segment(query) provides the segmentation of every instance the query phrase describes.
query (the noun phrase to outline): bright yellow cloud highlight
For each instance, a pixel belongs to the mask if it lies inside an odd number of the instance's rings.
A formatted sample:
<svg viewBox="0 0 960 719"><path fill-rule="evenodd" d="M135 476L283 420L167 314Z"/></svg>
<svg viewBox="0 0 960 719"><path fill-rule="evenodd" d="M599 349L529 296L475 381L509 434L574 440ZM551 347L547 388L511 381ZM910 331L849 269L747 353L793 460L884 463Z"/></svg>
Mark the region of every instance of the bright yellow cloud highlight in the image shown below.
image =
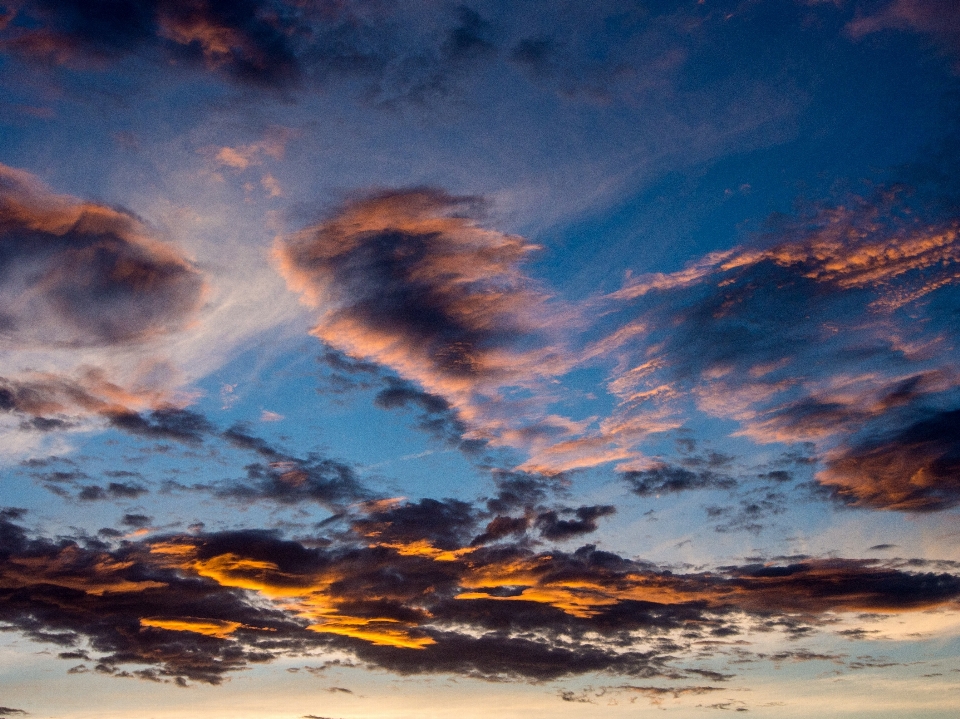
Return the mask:
<svg viewBox="0 0 960 719"><path fill-rule="evenodd" d="M185 631L225 639L243 625L239 622L210 619L184 618L169 619L151 618L140 618L141 627L150 627L163 629L171 631Z"/></svg>

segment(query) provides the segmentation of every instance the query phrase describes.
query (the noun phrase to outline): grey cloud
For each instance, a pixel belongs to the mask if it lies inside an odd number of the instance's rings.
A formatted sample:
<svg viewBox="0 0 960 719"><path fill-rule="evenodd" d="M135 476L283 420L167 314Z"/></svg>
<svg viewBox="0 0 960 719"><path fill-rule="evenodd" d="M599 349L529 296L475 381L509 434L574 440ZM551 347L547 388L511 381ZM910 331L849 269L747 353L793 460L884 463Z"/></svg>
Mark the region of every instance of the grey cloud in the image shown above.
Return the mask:
<svg viewBox="0 0 960 719"><path fill-rule="evenodd" d="M4 308L0 314L0 335L16 345L72 347L118 345L147 340L181 329L199 309L205 286L203 276L174 247L157 240L143 222L128 212L51 194L27 174L0 165L0 299Z"/></svg>

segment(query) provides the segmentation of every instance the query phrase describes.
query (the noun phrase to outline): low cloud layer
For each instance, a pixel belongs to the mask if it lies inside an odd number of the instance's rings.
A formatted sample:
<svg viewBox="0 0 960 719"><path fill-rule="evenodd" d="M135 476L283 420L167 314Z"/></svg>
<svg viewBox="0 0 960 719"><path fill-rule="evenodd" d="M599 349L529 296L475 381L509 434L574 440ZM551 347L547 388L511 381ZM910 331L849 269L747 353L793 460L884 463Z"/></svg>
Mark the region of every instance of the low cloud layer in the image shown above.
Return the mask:
<svg viewBox="0 0 960 719"><path fill-rule="evenodd" d="M958 607L960 580L955 574L908 571L869 560L822 559L722 567L709 572L676 572L585 546L575 551L539 551L508 540L484 546L466 544L472 519L469 504L425 500L419 503L378 504L369 515L355 514L346 533L303 544L266 531L199 532L112 544L31 538L16 522L18 512L7 512L0 526L0 618L34 639L62 646L65 658L81 658L102 673L163 681L220 683L227 674L254 663L319 650L350 654L365 664L404 674L451 672L479 677L542 680L606 670L639 677L695 678L708 673L694 666L709 644L697 641L742 633L750 627L826 628L843 612L905 612Z"/></svg>

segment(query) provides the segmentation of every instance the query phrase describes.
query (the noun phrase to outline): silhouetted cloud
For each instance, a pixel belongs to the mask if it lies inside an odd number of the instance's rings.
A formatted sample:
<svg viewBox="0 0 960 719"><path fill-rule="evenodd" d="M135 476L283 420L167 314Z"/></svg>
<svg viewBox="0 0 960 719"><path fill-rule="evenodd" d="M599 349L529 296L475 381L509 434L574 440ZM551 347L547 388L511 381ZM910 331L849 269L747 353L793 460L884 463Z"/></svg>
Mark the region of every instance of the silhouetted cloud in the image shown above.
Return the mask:
<svg viewBox="0 0 960 719"><path fill-rule="evenodd" d="M683 467L668 465L662 463L648 469L623 472L621 476L632 492L640 496L658 495L692 490L715 489L733 489L736 485L736 481L729 477L711 470L692 471Z"/></svg>
<svg viewBox="0 0 960 719"><path fill-rule="evenodd" d="M304 457L296 457L275 447L261 438L249 434L243 426L234 426L219 434L218 438L237 448L255 453L267 461L252 463L246 466L246 476L243 480L230 481L208 486L219 496L249 501L254 500L274 501L283 504L295 504L305 501L316 502L328 507L338 507L344 504L370 498L370 493L363 485L352 466L314 453Z"/></svg>
<svg viewBox="0 0 960 719"><path fill-rule="evenodd" d="M680 573L585 546L573 552L537 552L520 544L468 545L475 517L468 504L425 500L415 503L379 503L349 518L351 529L322 544L286 540L274 532L248 530L162 535L117 543L32 538L7 515L0 523L0 619L32 638L61 646L69 659L96 662L96 671L135 677L123 665L140 664L141 679L220 682L226 673L279 656L329 649L400 674L443 672L479 677L545 680L601 670L640 677L703 677L708 669L672 667L706 651L697 639L735 632L744 613L766 626L803 635L834 621L837 612L903 612L955 606L960 594L960 578L954 574L904 571L873 560L821 559L721 567L709 572ZM772 658L776 661L815 659L800 652ZM139 528L150 518L130 514L124 522Z"/></svg>
<svg viewBox="0 0 960 719"><path fill-rule="evenodd" d="M158 49L174 57L223 73L236 81L259 86L283 86L295 83L301 76L300 62L296 56L298 41L305 30L295 4L268 0L240 0L236 2L217 0L125 0L91 3L80 0L37 0L22 3L8 30L5 48L29 57L63 63L89 58L99 61L115 60L144 50Z"/></svg>
<svg viewBox="0 0 960 719"><path fill-rule="evenodd" d="M105 487L95 485L89 485L83 486L77 496L81 501L93 501L111 499L136 499L145 494L149 494L149 489L139 484L111 482Z"/></svg>
<svg viewBox="0 0 960 719"><path fill-rule="evenodd" d="M0 529L0 617L35 640L68 647L85 637L96 655L97 671L118 676L138 676L149 679L164 678L219 683L225 673L268 658L278 645L273 641L269 650L257 650L259 640L273 635L276 630L297 626L275 611L249 606L241 596L209 582L178 578L173 572L143 563L143 546L130 546L112 553L83 547L73 542L29 539L19 527L5 522ZM220 624L252 633L250 642L234 643L204 633L207 626ZM140 621L148 617L173 622L184 620L178 630L154 628ZM148 665L148 669L130 673L118 667L128 664ZM202 617L210 624L191 623L191 617Z"/></svg>
<svg viewBox="0 0 960 719"><path fill-rule="evenodd" d="M115 65L132 56L197 68L246 87L286 91L352 80L361 81L363 94L378 102L425 101L448 94L460 71L470 64L495 57L495 41L490 24L473 9L453 6L431 14L430 28L423 28L423 9L394 3L368 3L361 0L321 0L312 4L286 0L118 0L89 3L79 0L25 0L16 4L0 29L0 49L32 61L89 69Z"/></svg>
<svg viewBox="0 0 960 719"><path fill-rule="evenodd" d="M205 436L214 429L212 424L202 415L189 410L173 408L163 408L152 411L145 415L132 412L112 413L108 415L111 426L130 434L150 439L168 439L190 444L200 444Z"/></svg>
<svg viewBox="0 0 960 719"><path fill-rule="evenodd" d="M544 512L537 517L536 524L545 539L560 541L565 540L595 531L598 527L597 520L602 517L616 513L616 508L610 505L597 505L595 506L583 506L576 509L566 510L576 518L574 519L561 519L562 514L555 511Z"/></svg>

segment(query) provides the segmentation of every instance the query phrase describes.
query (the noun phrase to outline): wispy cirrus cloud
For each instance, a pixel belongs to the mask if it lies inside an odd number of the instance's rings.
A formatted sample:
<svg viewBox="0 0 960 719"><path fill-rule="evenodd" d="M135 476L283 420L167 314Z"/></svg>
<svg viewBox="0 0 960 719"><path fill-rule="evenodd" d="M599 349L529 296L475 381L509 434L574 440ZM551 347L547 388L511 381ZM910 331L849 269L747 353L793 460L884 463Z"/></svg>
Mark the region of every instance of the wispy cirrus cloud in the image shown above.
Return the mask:
<svg viewBox="0 0 960 719"><path fill-rule="evenodd" d="M874 12L860 13L846 25L847 32L854 38L859 39L869 35L887 30L904 30L928 35L948 53L956 57L955 71L960 72L960 10L951 0L893 0Z"/></svg>

